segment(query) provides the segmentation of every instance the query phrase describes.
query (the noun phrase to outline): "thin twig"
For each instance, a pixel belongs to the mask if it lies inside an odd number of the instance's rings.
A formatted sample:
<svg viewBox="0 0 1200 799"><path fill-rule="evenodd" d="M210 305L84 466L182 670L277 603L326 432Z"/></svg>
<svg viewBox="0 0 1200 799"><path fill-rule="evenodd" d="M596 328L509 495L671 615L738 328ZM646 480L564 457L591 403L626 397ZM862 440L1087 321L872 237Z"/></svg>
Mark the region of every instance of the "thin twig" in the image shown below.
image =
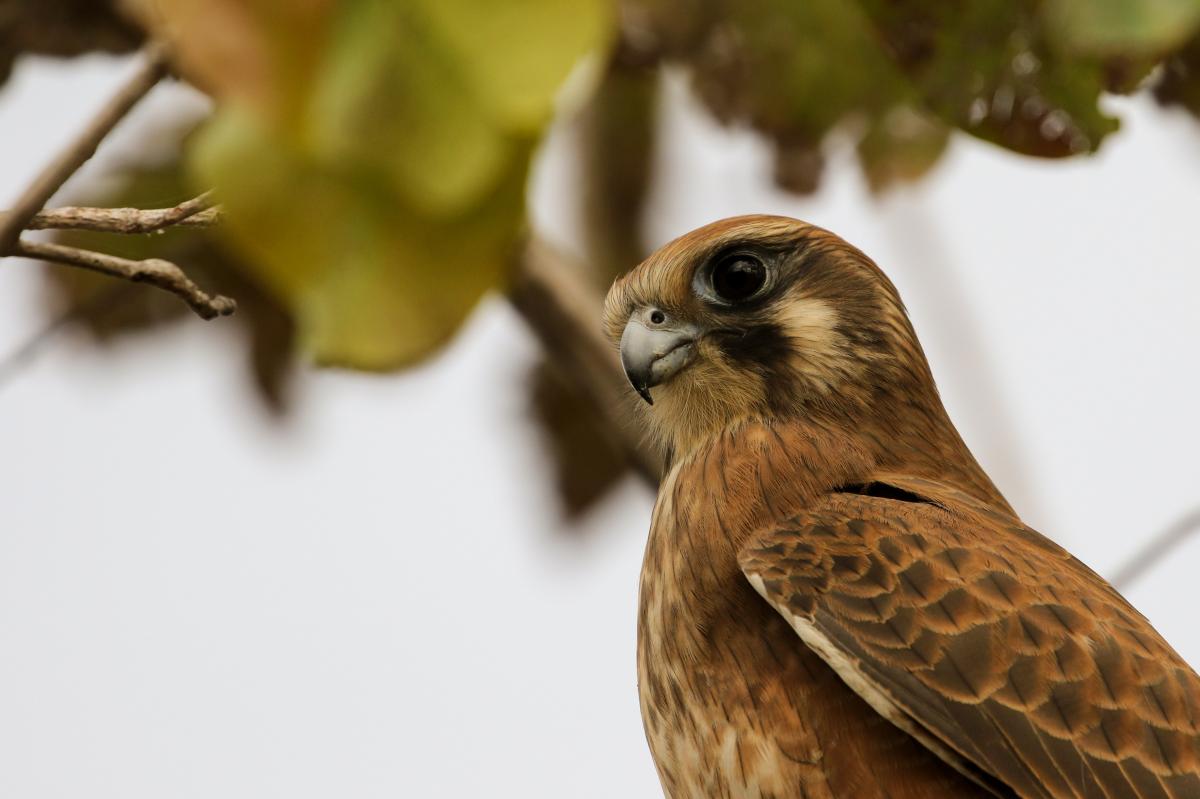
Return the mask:
<svg viewBox="0 0 1200 799"><path fill-rule="evenodd" d="M1126 588L1192 535L1200 531L1200 508L1196 508L1182 517L1147 544L1138 552L1115 571L1111 581L1115 586Z"/></svg>
<svg viewBox="0 0 1200 799"><path fill-rule="evenodd" d="M159 259L135 261L86 250L20 239L8 254L36 258L90 269L107 275L150 284L174 293L184 299L197 314L206 319L233 313L237 304L230 298L207 295L175 264ZM67 207L38 212L29 222L29 229L71 229L126 234L150 233L174 226L206 226L219 222L221 210L213 205L211 192L207 192L171 208L154 209ZM8 215L0 215L0 220L6 219Z"/></svg>
<svg viewBox="0 0 1200 799"><path fill-rule="evenodd" d="M569 258L546 243L535 239L529 242L519 257L509 297L513 305L531 327L551 356L551 361L592 403L612 441L623 451L642 476L652 485L657 485L663 470L662 459L620 415L628 390L616 353L602 335L599 322L600 297L593 297L579 269L575 269Z"/></svg>
<svg viewBox="0 0 1200 799"><path fill-rule="evenodd" d="M103 139L158 82L167 72L166 50L158 43L146 47L143 52L144 62L133 77L123 85L81 133L49 164L20 197L12 210L0 216L0 256L21 256L85 268L111 276L156 286L180 296L201 318L208 319L233 313L237 304L230 298L205 294L177 265L161 259L132 260L62 245L20 239L22 230L51 228L80 229L124 233L145 233L180 224L212 224L220 217L208 192L170 209L137 210L133 209L64 208L48 211L42 210L47 200L92 156Z"/></svg>
<svg viewBox="0 0 1200 799"><path fill-rule="evenodd" d="M138 234L151 233L170 227L207 227L220 223L222 214L220 207L214 207L210 191L171 208L159 209L73 207L64 207L40 211L29 220L26 230L66 229L125 234ZM6 212L0 215L0 222L8 217Z"/></svg>
<svg viewBox="0 0 1200 799"><path fill-rule="evenodd" d="M182 298L203 320L232 314L236 308L236 302L230 298L219 295L210 296L201 290L177 265L162 259L132 260L58 244L19 240L10 253L20 256L74 266L135 282L146 283L173 293Z"/></svg>
<svg viewBox="0 0 1200 799"><path fill-rule="evenodd" d="M0 223L0 254L9 254L29 222L51 197L95 152L100 143L116 125L158 82L166 74L167 66L164 48L158 44L151 44L144 49L144 62L137 72L110 100L88 125L39 175L20 197L9 214Z"/></svg>

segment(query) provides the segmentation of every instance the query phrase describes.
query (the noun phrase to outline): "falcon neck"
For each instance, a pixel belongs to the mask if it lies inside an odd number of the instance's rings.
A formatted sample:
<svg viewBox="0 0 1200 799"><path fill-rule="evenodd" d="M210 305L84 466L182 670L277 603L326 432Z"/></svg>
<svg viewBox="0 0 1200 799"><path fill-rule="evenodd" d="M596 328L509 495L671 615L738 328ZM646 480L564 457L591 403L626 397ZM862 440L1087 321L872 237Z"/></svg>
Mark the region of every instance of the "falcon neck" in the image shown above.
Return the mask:
<svg viewBox="0 0 1200 799"><path fill-rule="evenodd" d="M890 472L940 481L1007 507L947 421L940 427L925 423L850 426L811 419L775 419L745 418L710 436L676 461L660 487L643 566L641 612L644 627L650 615L677 614L682 636L672 644L694 654L704 647L705 634L725 612L732 619L759 601L751 588L738 577L737 554L754 534L778 526L810 509L823 495L842 486L880 479ZM720 595L737 607L731 610L713 599Z"/></svg>
<svg viewBox="0 0 1200 799"><path fill-rule="evenodd" d="M1010 512L1010 506L974 458L934 394L923 399L906 392L895 407L878 406L868 420L853 417L769 419L746 418L707 439L672 466L661 493L676 494L680 485L704 485L710 499L742 498L738 503L722 502L726 538L738 543L746 533L801 512L822 494L844 485L875 480L886 474L906 475L943 483ZM672 505L686 515L696 499L679 497Z"/></svg>
<svg viewBox="0 0 1200 799"><path fill-rule="evenodd" d="M919 386L912 386L895 393L884 392L877 398L871 413L865 418L845 418L838 426L870 452L876 471L904 474L940 482L959 489L981 500L1010 512L1011 507L972 454L949 417L931 380Z"/></svg>

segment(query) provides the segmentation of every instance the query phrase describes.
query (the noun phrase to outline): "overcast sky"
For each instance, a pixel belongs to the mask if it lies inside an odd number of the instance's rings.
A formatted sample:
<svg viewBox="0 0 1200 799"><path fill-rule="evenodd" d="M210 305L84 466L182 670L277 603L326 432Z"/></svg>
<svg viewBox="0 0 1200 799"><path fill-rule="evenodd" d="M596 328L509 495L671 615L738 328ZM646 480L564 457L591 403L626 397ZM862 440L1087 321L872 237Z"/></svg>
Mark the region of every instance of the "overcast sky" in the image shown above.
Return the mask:
<svg viewBox="0 0 1200 799"><path fill-rule="evenodd" d="M630 480L572 530L561 520L521 384L537 346L501 299L485 302L450 348L427 366L392 378L312 372L299 381L297 413L284 425L269 423L244 379L240 340L227 323L191 321L99 354L65 334L0 391L0 795L13 797L660 796L639 721L634 670L636 579L653 495ZM1108 574L1146 539L1200 503L1200 358L1200 124L1139 99L1111 103L1126 122L1096 158L1059 164L1027 160L960 136L935 174L919 186L873 200L842 149L819 195L800 199L771 186L769 148L748 132L722 130L700 112L677 77L671 80L648 232L654 245L723 215L768 211L798 216L834 230L872 255L896 282L908 304L950 411L977 455L1026 520ZM0 95L0 206L6 205L122 79L127 62L90 57L75 62L23 61ZM1188 659L1200 663L1198 539L1125 592ZM0 358L17 347L41 325L41 286L32 263L0 262ZM534 174L534 216L540 227L563 242L571 240L569 131L558 131ZM160 91L129 128L156 112L198 106L195 99Z"/></svg>

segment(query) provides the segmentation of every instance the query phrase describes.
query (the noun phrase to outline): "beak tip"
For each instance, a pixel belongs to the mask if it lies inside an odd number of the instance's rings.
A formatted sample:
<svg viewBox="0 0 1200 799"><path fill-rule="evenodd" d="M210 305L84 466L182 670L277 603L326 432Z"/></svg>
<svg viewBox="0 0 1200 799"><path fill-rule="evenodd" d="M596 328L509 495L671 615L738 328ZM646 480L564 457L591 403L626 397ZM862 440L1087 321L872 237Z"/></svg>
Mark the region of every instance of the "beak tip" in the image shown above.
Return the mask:
<svg viewBox="0 0 1200 799"><path fill-rule="evenodd" d="M655 405L649 388L665 383L690 362L695 352L694 344L699 334L694 325L677 322L665 324L665 317L656 319L653 314L664 315L648 306L631 315L622 333L620 344L620 360L626 377L639 396L649 405Z"/></svg>

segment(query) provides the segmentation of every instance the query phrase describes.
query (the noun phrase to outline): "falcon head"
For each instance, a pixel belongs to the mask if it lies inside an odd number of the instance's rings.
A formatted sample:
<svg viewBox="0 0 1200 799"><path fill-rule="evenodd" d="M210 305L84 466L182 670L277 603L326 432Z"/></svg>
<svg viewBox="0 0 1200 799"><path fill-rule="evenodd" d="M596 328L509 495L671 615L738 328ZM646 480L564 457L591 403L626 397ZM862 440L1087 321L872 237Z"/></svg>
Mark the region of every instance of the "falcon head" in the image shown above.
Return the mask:
<svg viewBox="0 0 1200 799"><path fill-rule="evenodd" d="M880 412L880 402L889 397L919 395L913 388L933 387L926 362L895 288L868 257L835 235L796 219L768 216L746 216L717 221L670 242L614 284L606 299L604 319L607 336L618 345L628 381L647 404L650 428L668 452L683 453L704 438L744 418L783 418L800 415L853 422L857 415Z"/></svg>

